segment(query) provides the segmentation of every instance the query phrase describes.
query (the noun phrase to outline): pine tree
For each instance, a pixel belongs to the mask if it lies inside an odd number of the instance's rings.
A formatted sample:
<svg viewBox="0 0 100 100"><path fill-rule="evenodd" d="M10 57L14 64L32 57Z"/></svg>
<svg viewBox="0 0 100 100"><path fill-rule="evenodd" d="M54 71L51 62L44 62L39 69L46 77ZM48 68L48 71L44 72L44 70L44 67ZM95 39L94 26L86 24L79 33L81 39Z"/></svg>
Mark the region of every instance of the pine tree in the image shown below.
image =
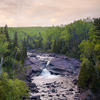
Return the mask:
<svg viewBox="0 0 100 100"><path fill-rule="evenodd" d="M13 48L18 47L18 39L17 32L15 32L14 37Z"/></svg>
<svg viewBox="0 0 100 100"><path fill-rule="evenodd" d="M10 41L8 31L8 27L9 26L5 25L4 30L4 32L6 36L8 43Z"/></svg>
<svg viewBox="0 0 100 100"><path fill-rule="evenodd" d="M26 45L25 41L22 41L22 45L21 54L21 58L23 65L24 63L24 61L27 56L27 52Z"/></svg>

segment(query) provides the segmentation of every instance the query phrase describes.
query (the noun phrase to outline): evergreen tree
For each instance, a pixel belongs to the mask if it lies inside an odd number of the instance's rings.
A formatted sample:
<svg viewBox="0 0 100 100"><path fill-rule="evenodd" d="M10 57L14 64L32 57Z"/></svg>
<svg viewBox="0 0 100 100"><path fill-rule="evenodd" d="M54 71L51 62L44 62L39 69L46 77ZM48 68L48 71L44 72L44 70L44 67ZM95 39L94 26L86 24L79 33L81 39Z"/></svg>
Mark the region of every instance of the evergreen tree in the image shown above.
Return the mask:
<svg viewBox="0 0 100 100"><path fill-rule="evenodd" d="M22 45L21 54L21 60L24 65L24 61L27 56L27 55L26 42L24 41L22 41Z"/></svg>
<svg viewBox="0 0 100 100"><path fill-rule="evenodd" d="M99 40L100 34L100 18L95 18L94 21L95 28L90 31L89 34L90 35L89 40L83 40L79 46L80 49L82 53L80 57L81 57L82 62L81 69L79 76L78 82L79 86L87 87L91 89L92 89L93 92L97 92L98 88L99 90L100 78L100 38ZM94 82L95 80L96 82L96 83Z"/></svg>
<svg viewBox="0 0 100 100"><path fill-rule="evenodd" d="M18 47L18 39L17 32L15 32L14 37L13 48Z"/></svg>
<svg viewBox="0 0 100 100"><path fill-rule="evenodd" d="M8 43L10 41L8 31L8 27L9 26L5 25L4 30L4 32L6 36Z"/></svg>

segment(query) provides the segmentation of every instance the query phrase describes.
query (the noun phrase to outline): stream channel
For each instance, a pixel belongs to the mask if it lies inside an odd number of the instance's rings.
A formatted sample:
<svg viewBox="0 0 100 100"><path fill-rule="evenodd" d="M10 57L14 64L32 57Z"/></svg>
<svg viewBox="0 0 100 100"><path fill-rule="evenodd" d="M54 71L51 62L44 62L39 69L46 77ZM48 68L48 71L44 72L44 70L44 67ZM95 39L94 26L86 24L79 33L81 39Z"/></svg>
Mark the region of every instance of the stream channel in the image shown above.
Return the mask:
<svg viewBox="0 0 100 100"><path fill-rule="evenodd" d="M76 59L67 57L68 56L53 54L55 53L36 53L32 51L28 52L27 53L28 57L25 61L25 66L32 66L27 69L27 77L31 79L31 83L37 84L36 85L38 92L31 91L30 93L30 97L34 97L34 96L38 97L39 95L39 99L36 100L80 100L79 98L79 94L77 86L77 81L80 70L80 61Z"/></svg>

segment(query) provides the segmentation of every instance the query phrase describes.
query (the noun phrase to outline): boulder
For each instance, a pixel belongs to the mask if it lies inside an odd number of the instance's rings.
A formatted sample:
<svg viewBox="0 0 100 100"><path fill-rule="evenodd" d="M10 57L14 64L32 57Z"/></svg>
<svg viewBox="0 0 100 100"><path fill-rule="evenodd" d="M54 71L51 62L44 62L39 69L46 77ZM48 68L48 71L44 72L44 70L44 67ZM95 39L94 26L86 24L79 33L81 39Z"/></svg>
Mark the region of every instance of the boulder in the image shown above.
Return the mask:
<svg viewBox="0 0 100 100"><path fill-rule="evenodd" d="M57 94L55 95L59 97L61 95Z"/></svg>
<svg viewBox="0 0 100 100"><path fill-rule="evenodd" d="M29 87L33 88L37 86L36 85L35 83L31 83L30 82Z"/></svg>
<svg viewBox="0 0 100 100"><path fill-rule="evenodd" d="M31 78L27 77L27 79L25 79L29 82L31 82Z"/></svg>
<svg viewBox="0 0 100 100"><path fill-rule="evenodd" d="M73 85L77 85L78 81L78 79L76 77L72 82L75 84Z"/></svg>
<svg viewBox="0 0 100 100"><path fill-rule="evenodd" d="M50 90L54 93L55 93L55 89Z"/></svg>
<svg viewBox="0 0 100 100"><path fill-rule="evenodd" d="M44 96L44 94L40 95L43 96Z"/></svg>
<svg viewBox="0 0 100 100"><path fill-rule="evenodd" d="M47 93L47 91L42 90L42 92Z"/></svg>
<svg viewBox="0 0 100 100"><path fill-rule="evenodd" d="M49 84L47 87L48 88L50 88Z"/></svg>
<svg viewBox="0 0 100 100"><path fill-rule="evenodd" d="M70 90L69 88L69 91L73 91L72 87Z"/></svg>
<svg viewBox="0 0 100 100"><path fill-rule="evenodd" d="M39 95L35 96L30 97L31 100L41 100Z"/></svg>
<svg viewBox="0 0 100 100"><path fill-rule="evenodd" d="M30 88L31 92L36 93L40 92L38 91L37 88Z"/></svg>
<svg viewBox="0 0 100 100"><path fill-rule="evenodd" d="M80 98L83 100L86 98L86 93L84 92L80 94Z"/></svg>
<svg viewBox="0 0 100 100"><path fill-rule="evenodd" d="M50 97L54 97L52 95L48 95Z"/></svg>
<svg viewBox="0 0 100 100"><path fill-rule="evenodd" d="M66 97L65 94L62 94L63 97Z"/></svg>
<svg viewBox="0 0 100 100"><path fill-rule="evenodd" d="M51 85L53 83L46 83L46 85Z"/></svg>

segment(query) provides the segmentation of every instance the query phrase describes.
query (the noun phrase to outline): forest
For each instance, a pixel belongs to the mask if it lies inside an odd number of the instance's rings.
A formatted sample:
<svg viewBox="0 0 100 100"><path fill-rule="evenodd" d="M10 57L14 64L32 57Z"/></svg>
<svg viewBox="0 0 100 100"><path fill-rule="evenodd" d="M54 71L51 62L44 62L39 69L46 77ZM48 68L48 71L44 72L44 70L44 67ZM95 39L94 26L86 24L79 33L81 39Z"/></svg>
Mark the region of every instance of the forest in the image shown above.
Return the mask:
<svg viewBox="0 0 100 100"><path fill-rule="evenodd" d="M81 68L78 79L78 85L83 88L87 88L91 89L94 93L97 93L100 89L100 18L96 18L90 19L92 18L88 18L84 19L81 19L67 25L54 26L50 27L10 27L6 25L4 27L0 27L0 77L0 100L21 100L24 96L28 97L29 96L28 92L30 91L25 82L26 75L25 74L25 68L24 63L25 59L27 56L27 50L36 49L39 51L37 52L43 52L61 54L66 55L66 56L75 58L80 59L81 63L80 68L81 66Z"/></svg>

